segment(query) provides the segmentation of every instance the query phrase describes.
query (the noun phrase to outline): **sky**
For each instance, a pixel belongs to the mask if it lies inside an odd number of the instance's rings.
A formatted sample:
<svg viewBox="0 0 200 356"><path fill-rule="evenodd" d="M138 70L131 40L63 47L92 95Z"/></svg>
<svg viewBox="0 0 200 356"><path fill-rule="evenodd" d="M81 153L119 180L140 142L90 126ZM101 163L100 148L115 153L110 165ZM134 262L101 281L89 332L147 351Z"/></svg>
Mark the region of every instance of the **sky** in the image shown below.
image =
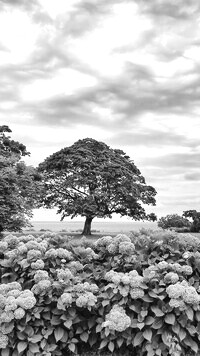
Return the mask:
<svg viewBox="0 0 200 356"><path fill-rule="evenodd" d="M0 0L0 124L9 126L12 131L12 138L26 145L31 154L26 163L35 167L48 156L64 147L70 146L77 140L88 137L104 142L113 148L120 148L130 156L145 178L147 183L157 190L156 207L147 206L147 212L155 212L159 217L173 213L182 214L184 210L200 208L200 117L200 3L195 0L186 1L182 0L123 0ZM54 211L35 210L34 220L60 220Z"/></svg>

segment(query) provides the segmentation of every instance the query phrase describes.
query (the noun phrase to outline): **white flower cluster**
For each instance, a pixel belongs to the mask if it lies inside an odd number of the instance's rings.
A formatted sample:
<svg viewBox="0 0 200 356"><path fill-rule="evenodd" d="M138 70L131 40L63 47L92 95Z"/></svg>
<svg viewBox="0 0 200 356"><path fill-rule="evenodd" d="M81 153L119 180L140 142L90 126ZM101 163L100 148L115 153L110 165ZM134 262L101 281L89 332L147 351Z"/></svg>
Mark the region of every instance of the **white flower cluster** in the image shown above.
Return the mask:
<svg viewBox="0 0 200 356"><path fill-rule="evenodd" d="M97 249L101 249L103 247L105 248L112 243L113 239L111 236L104 236L96 240L95 245L95 246Z"/></svg>
<svg viewBox="0 0 200 356"><path fill-rule="evenodd" d="M88 292L97 293L99 289L97 285L93 283L91 284L87 283L89 282L85 282L83 283L79 283L75 285L74 284L73 291L76 293L84 293L85 291Z"/></svg>
<svg viewBox="0 0 200 356"><path fill-rule="evenodd" d="M129 316L128 316L122 306L114 305L110 311L109 314L106 315L106 320L102 325L103 327L107 327L111 330L113 330L121 332L127 329L131 324L131 320Z"/></svg>
<svg viewBox="0 0 200 356"><path fill-rule="evenodd" d="M71 306L72 302L73 302L73 298L71 293L65 292L60 296L60 298L61 302L68 307Z"/></svg>
<svg viewBox="0 0 200 356"><path fill-rule="evenodd" d="M183 310L186 308L186 304L196 305L200 303L200 296L197 292L196 289L188 284L187 281L181 281L183 282L178 282L174 284L170 285L166 288L166 291L168 295L171 299L169 303L170 306L175 307L179 306L178 307Z"/></svg>
<svg viewBox="0 0 200 356"><path fill-rule="evenodd" d="M52 284L50 280L50 278L48 272L44 270L36 270L34 277L35 285L31 288L31 292L37 295L47 293Z"/></svg>
<svg viewBox="0 0 200 356"><path fill-rule="evenodd" d="M85 283L78 283L73 286L73 293L72 293L77 306L81 308L84 307L89 308L89 309L97 303L97 298L94 294L98 292L99 290L98 286L95 284L94 283L90 284L87 282L83 282ZM67 298L70 298L68 295Z"/></svg>
<svg viewBox="0 0 200 356"><path fill-rule="evenodd" d="M73 279L73 276L71 272L68 268L64 268L66 269L57 269L57 273L58 281L61 283L66 283Z"/></svg>
<svg viewBox="0 0 200 356"><path fill-rule="evenodd" d="M143 271L144 280L147 282L156 277L161 277L164 273L164 281L167 283L171 283L173 284L179 281L179 274L187 275L191 275L193 272L192 267L188 265L181 265L178 263L169 263L165 261L162 261L158 263L159 264L149 266L149 267L144 270Z"/></svg>
<svg viewBox="0 0 200 356"><path fill-rule="evenodd" d="M112 238L112 242L111 243L107 245L107 250L110 254L114 255L116 254L131 255L133 254L135 250L135 246L134 245L129 237L123 234L118 234L116 237Z"/></svg>
<svg viewBox="0 0 200 356"><path fill-rule="evenodd" d="M8 341L6 334L8 334L13 330L14 324L9 324L12 320L17 319L22 319L25 315L25 310L32 309L36 303L36 300L33 294L30 290L26 290L22 291L21 285L17 282L13 282L9 283L0 285L0 341L0 348L6 348Z"/></svg>
<svg viewBox="0 0 200 356"><path fill-rule="evenodd" d="M31 268L34 270L40 270L44 269L45 264L44 264L43 260L40 259L36 260L37 261L31 263Z"/></svg>
<svg viewBox="0 0 200 356"><path fill-rule="evenodd" d="M0 349L5 349L7 347L8 343L9 340L7 335L4 335L1 331L0 334Z"/></svg>
<svg viewBox="0 0 200 356"><path fill-rule="evenodd" d="M174 284L178 282L179 281L179 277L177 273L172 272L168 272L164 277L164 282L166 283L170 283Z"/></svg>
<svg viewBox="0 0 200 356"><path fill-rule="evenodd" d="M77 299L76 300L76 304L77 306L82 308L83 307L91 307L95 305L97 301L97 297L91 292L86 291L84 294L79 295Z"/></svg>
<svg viewBox="0 0 200 356"><path fill-rule="evenodd" d="M72 256L71 252L66 249L62 248L59 248L57 249L52 248L50 249L49 250L45 252L45 257L47 258L51 258L49 259L54 258L54 259L57 258L64 259L70 261L72 260Z"/></svg>
<svg viewBox="0 0 200 356"><path fill-rule="evenodd" d="M131 298L134 299L142 298L144 296L144 292L142 288L141 287L144 278L138 274L137 270L133 270L127 273L118 272L111 270L105 274L105 279L110 282L111 282L110 285L113 289L114 294L119 292L124 298L130 294Z"/></svg>
<svg viewBox="0 0 200 356"><path fill-rule="evenodd" d="M67 266L71 269L69 270L71 270L76 273L77 272L83 270L84 267L83 264L78 261L71 261L70 264L69 262Z"/></svg>

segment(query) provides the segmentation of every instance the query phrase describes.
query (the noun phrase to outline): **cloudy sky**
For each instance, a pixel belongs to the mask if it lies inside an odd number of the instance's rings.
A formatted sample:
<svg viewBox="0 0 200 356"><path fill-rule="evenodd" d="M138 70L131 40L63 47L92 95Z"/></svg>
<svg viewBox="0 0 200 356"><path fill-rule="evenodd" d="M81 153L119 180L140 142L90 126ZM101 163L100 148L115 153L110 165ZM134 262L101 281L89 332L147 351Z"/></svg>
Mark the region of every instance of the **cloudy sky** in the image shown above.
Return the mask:
<svg viewBox="0 0 200 356"><path fill-rule="evenodd" d="M89 137L102 141L114 148L121 148L131 157L146 179L147 183L154 186L157 191L157 206L146 210L155 212L159 216L174 213L182 214L183 210L200 208L200 117L200 3L196 0L185 1L181 0L66 0L0 0L0 124L6 124L13 130L12 138L24 143L31 153L31 158L25 161L29 164L36 166L52 153L72 144L79 139ZM37 211L34 218L43 220L56 217L56 215Z"/></svg>

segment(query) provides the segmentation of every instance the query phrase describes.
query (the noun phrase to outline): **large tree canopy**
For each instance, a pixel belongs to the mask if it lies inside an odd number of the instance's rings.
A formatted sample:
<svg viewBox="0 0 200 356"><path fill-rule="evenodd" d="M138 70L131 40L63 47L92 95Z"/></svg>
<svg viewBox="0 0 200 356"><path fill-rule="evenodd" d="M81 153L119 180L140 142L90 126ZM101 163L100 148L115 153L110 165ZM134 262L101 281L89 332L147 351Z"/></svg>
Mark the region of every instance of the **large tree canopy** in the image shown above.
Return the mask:
<svg viewBox="0 0 200 356"><path fill-rule="evenodd" d="M16 141L13 141L8 135L11 131L8 126L4 125L0 127L0 234L3 230L16 231L20 231L22 227L26 226L28 223L28 218L31 217L32 208L34 207L35 200L39 198L39 183L41 180L40 176L36 170L30 166L26 166L24 162L21 161L21 157L24 156L29 155L24 145Z"/></svg>
<svg viewBox="0 0 200 356"><path fill-rule="evenodd" d="M88 138L75 142L72 146L64 148L47 158L44 162L39 165L39 171L43 172L45 188L46 193L43 197L43 203L46 208L58 207L58 213L62 214L61 221L67 216L76 217L77 215L86 217L83 234L91 234L91 220L96 217L111 217L114 212L123 216L128 216L135 220L146 219L153 220L157 219L154 214L147 215L142 205L147 204L155 205L155 198L156 192L153 187L146 185L144 178L132 160L121 150L111 148L104 143Z"/></svg>

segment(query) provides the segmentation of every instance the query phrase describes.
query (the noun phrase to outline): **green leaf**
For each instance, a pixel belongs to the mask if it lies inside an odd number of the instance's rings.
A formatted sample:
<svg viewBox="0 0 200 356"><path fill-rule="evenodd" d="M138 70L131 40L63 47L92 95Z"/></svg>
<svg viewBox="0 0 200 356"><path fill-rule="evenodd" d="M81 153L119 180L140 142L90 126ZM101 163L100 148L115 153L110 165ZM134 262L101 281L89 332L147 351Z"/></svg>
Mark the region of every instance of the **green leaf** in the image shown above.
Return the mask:
<svg viewBox="0 0 200 356"><path fill-rule="evenodd" d="M137 327L141 330L145 325L142 321L141 323L137 323Z"/></svg>
<svg viewBox="0 0 200 356"><path fill-rule="evenodd" d="M60 327L59 327L54 330L54 334L56 341L57 342L62 339L62 338L64 334L64 330Z"/></svg>
<svg viewBox="0 0 200 356"><path fill-rule="evenodd" d="M84 333L80 334L80 339L86 343L88 340L89 336L87 332L82 332Z"/></svg>
<svg viewBox="0 0 200 356"><path fill-rule="evenodd" d="M192 338L188 336L188 338L187 336L184 340L184 343L188 346L196 353L197 353L199 349L197 344Z"/></svg>
<svg viewBox="0 0 200 356"><path fill-rule="evenodd" d="M160 308L156 306L151 306L151 310L154 312L157 317L160 317L164 315L164 314Z"/></svg>
<svg viewBox="0 0 200 356"><path fill-rule="evenodd" d="M30 350L33 354L39 352L40 350L38 345L36 344L29 343L28 347L29 345L29 352Z"/></svg>
<svg viewBox="0 0 200 356"><path fill-rule="evenodd" d="M142 332L138 332L135 336L132 343L134 345L132 346L137 346L141 344L144 339L143 334Z"/></svg>
<svg viewBox="0 0 200 356"><path fill-rule="evenodd" d="M185 330L181 328L179 332L179 337L181 341L185 339L186 335L186 334Z"/></svg>
<svg viewBox="0 0 200 356"><path fill-rule="evenodd" d="M77 346L73 343L70 343L68 346L69 350L74 353L75 353L76 347Z"/></svg>
<svg viewBox="0 0 200 356"><path fill-rule="evenodd" d="M161 334L161 336L163 343L169 347L171 344L171 334L170 336L169 332L165 331Z"/></svg>
<svg viewBox="0 0 200 356"><path fill-rule="evenodd" d="M90 335L92 334L89 335L89 340L88 341L91 348L97 341L97 335L95 334Z"/></svg>
<svg viewBox="0 0 200 356"><path fill-rule="evenodd" d="M28 344L28 343L24 341L20 341L19 343L18 341L17 348L18 352L21 353L22 352L27 348Z"/></svg>
<svg viewBox="0 0 200 356"><path fill-rule="evenodd" d="M113 342L111 340L108 345L108 349L112 352L114 351L115 346Z"/></svg>
<svg viewBox="0 0 200 356"><path fill-rule="evenodd" d="M147 325L151 325L155 320L155 318L151 316L147 316L147 318L145 320L145 324Z"/></svg>
<svg viewBox="0 0 200 356"><path fill-rule="evenodd" d="M152 330L150 329L145 329L147 330L143 331L143 337L150 342L152 338Z"/></svg>
<svg viewBox="0 0 200 356"><path fill-rule="evenodd" d="M99 348L100 349L104 348L108 343L108 341L109 340L105 339L103 340L102 340L100 345Z"/></svg>
<svg viewBox="0 0 200 356"><path fill-rule="evenodd" d="M172 328L173 332L177 334L178 336L180 331L180 326L177 322L176 324L172 326Z"/></svg>
<svg viewBox="0 0 200 356"><path fill-rule="evenodd" d="M64 326L69 329L71 328L72 324L72 320L70 319L64 322Z"/></svg>
<svg viewBox="0 0 200 356"><path fill-rule="evenodd" d="M200 311L196 311L195 316L197 321L199 322L200 320Z"/></svg>
<svg viewBox="0 0 200 356"><path fill-rule="evenodd" d="M118 347L120 348L124 342L124 339L122 338L117 338L116 342L117 342Z"/></svg>
<svg viewBox="0 0 200 356"><path fill-rule="evenodd" d="M175 320L175 315L172 313L170 313L166 315L164 320L165 320L166 323L173 325L174 324L176 319Z"/></svg>
<svg viewBox="0 0 200 356"><path fill-rule="evenodd" d="M190 307L186 309L185 312L188 318L188 319L192 321L194 317L194 312L192 308Z"/></svg>
<svg viewBox="0 0 200 356"><path fill-rule="evenodd" d="M40 342L43 338L44 337L40 334L36 334L31 337L27 339L33 343L37 343Z"/></svg>
<svg viewBox="0 0 200 356"><path fill-rule="evenodd" d="M162 327L163 323L163 319L161 318L156 318L152 325L152 328L156 329L160 329Z"/></svg>

